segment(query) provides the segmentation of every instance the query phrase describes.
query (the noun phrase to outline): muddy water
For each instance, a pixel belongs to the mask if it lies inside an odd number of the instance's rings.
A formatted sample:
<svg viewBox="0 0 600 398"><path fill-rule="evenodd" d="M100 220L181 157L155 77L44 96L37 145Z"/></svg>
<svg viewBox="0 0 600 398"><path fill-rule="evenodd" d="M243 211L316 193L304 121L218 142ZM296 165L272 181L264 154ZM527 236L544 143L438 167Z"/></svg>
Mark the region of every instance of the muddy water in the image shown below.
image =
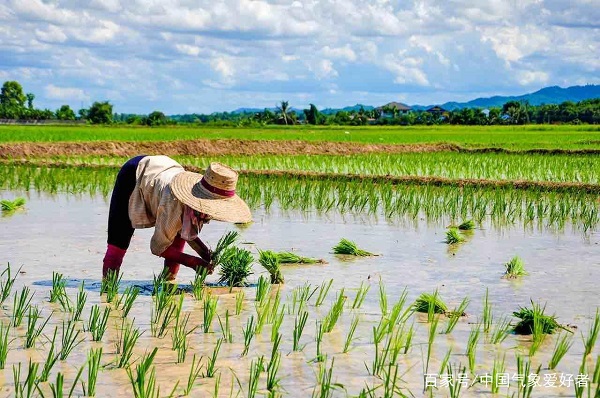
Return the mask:
<svg viewBox="0 0 600 398"><path fill-rule="evenodd" d="M489 225L480 226L458 247L450 248L444 243L445 225L422 222L393 224L365 216L322 215L259 210L254 213L255 222L241 231L243 245L256 253L256 249L295 250L302 255L326 259L328 264L284 266L285 283L281 288L282 301L289 301L293 288L308 282L314 287L334 278L333 286L321 308L314 307L315 295L308 304L309 318L300 342L306 345L302 352L291 352L295 314L286 314L281 329L282 341L281 381L283 396L308 396L316 384L319 365L311 361L315 356L315 321L325 317L337 292L343 288L348 299L342 317L332 332L324 336L322 350L328 357L328 367L334 357L333 380L343 384L346 390L335 391L334 396L357 395L364 386L377 386L382 382L368 373L374 354L372 329L380 320L379 279L383 281L390 309L406 287L410 304L420 293L438 291L451 308L467 296L471 300L465 316L450 335L436 335L429 370L438 385L435 396L447 396L449 391L438 372L442 358L452 348L450 363L468 365L465 353L469 332L481 316L483 296L488 288L495 321L534 301L547 304L547 312L556 315L562 324L575 325L573 345L555 371L542 370L543 374L569 375L578 373L583 349L581 333L586 335L593 314L600 303L600 234L594 232L584 236L567 228L560 232L529 230L517 225L500 229ZM63 273L68 280L68 294L74 298L81 280L86 283L89 298L82 319L87 319L91 306L102 303L98 290L102 257L104 253L108 203L100 197L30 194L25 210L0 219L0 264L22 267L14 291L28 284L35 292L33 303L38 304L46 316L55 311L45 331L46 336L57 326L68 317L47 301L53 271ZM170 334L161 340L150 336L151 297L147 294L138 298L129 316L144 333L136 346L134 358L155 347L160 347L155 362L161 394L167 395L179 379L177 394L183 394L193 355L209 357L221 330L216 318L208 335L197 329L190 335L191 345L185 364L176 364L176 353L172 351ZM243 347L242 328L253 313L256 318L254 303L255 287L245 288L244 308L240 316L232 316L233 343L223 343L217 364L221 374L219 396L235 395L241 390L246 397L250 361L264 355L268 360L271 348L269 324L252 342L247 356L240 357ZM89 333L81 332L86 339L64 362L58 362L50 377L52 383L59 371L65 374L67 390L90 348L103 346L103 364L109 365L99 373L97 396L133 396L125 370L112 368L110 362L116 358L114 341L121 321L114 310L102 343L91 343ZM149 241L152 233L150 229L136 231L122 269L124 285L133 284L150 289L153 275L161 271L162 261L149 252ZM422 396L423 382L422 356L427 350L427 316L415 315L408 320L407 327L414 323L415 335L411 349L399 359L400 388ZM507 372L514 376L516 369L515 353L526 355L531 341L526 337L510 336L499 346L489 343L489 335L483 335L478 346L475 374L491 372L495 356L506 353ZM0 391L3 396L13 396L12 365L21 362L25 375L28 357L43 363L48 347L43 337L34 349L26 350L22 348L27 319L20 327L11 329L12 343L5 370L0 370ZM345 258L331 254L331 248L343 237L356 241L360 247L382 255L368 258ZM552 376L542 376L532 396L571 396L575 389L550 382ZM503 264L515 255L522 257L529 275L517 281L502 280ZM219 299L218 313L222 318L226 310L234 311L236 290L206 289ZM213 222L203 229L201 236L213 245L232 225ZM557 336L549 336L531 361L546 368ZM186 294L183 310L192 313L191 324L202 323L202 304ZM191 396L208 396L214 393L215 378L199 378ZM351 351L345 354L341 352L354 315L361 317ZM360 310L351 310L350 305L361 282L371 287ZM490 388L478 383L469 389L463 388L463 396L488 395ZM12 296L3 305L0 318L6 325L12 310ZM177 281L186 286L193 277L192 270L182 269ZM599 351L597 347L586 363L591 374ZM263 372L259 385L260 392L265 390L267 376ZM1 192L2 199L18 196L20 192ZM515 392L517 384L514 380L502 393ZM263 271L256 265L253 283ZM439 330L445 329L446 319L441 317ZM208 277L211 283L219 279L217 274ZM76 387L75 394L82 395L81 387Z"/></svg>

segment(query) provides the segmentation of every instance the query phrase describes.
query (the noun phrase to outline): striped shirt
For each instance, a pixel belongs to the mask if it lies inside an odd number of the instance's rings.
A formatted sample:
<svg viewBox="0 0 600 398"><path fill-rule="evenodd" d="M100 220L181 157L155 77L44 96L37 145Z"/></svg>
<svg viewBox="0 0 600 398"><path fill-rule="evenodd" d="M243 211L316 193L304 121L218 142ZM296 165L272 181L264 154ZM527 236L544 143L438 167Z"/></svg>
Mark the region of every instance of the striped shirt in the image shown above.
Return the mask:
<svg viewBox="0 0 600 398"><path fill-rule="evenodd" d="M170 183L174 176L185 170L181 165L169 157L160 155L161 156L146 156L138 164L136 174L136 184L129 201L128 213L133 227L137 229L156 227L150 243L151 252L157 256L164 252L172 243L182 228L182 217L184 210L184 205L173 194L170 188Z"/></svg>

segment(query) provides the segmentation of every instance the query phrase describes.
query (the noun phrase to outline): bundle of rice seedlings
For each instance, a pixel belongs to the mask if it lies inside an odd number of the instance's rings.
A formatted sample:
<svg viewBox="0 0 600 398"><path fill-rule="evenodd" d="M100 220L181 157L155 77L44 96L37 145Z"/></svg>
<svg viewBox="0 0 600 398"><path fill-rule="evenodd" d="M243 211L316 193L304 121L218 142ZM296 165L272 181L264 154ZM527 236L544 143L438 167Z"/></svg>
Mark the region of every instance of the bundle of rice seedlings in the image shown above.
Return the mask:
<svg viewBox="0 0 600 398"><path fill-rule="evenodd" d="M269 250L265 251L259 251L260 256L259 259L260 264L270 273L271 279L271 284L279 284L284 282L284 278L281 272L280 262L277 254Z"/></svg>
<svg viewBox="0 0 600 398"><path fill-rule="evenodd" d="M466 221L465 221L458 226L458 229L461 230L472 230L475 228L475 224L473 220L471 219Z"/></svg>
<svg viewBox="0 0 600 398"><path fill-rule="evenodd" d="M280 264L311 264L320 263L322 264L326 262L322 259L319 259L307 257L300 256L294 253L290 252L279 252L275 254L279 260Z"/></svg>
<svg viewBox="0 0 600 398"><path fill-rule="evenodd" d="M334 246L333 250L335 254L342 254L358 256L373 256L374 254L370 252L359 249L355 243L344 238L342 238L338 244Z"/></svg>
<svg viewBox="0 0 600 398"><path fill-rule="evenodd" d="M0 203L1 210L4 212L11 212L23 207L25 205L26 201L24 198L20 197L12 201L10 200L1 200Z"/></svg>
<svg viewBox="0 0 600 398"><path fill-rule="evenodd" d="M522 259L518 256L514 256L508 263L505 263L505 269L506 267L505 276L508 278L516 278L520 276L527 275L527 273L524 268L524 263Z"/></svg>
<svg viewBox="0 0 600 398"><path fill-rule="evenodd" d="M219 239L215 249L212 253L212 260L215 265L221 265L221 261L223 256L228 249L232 247L239 237L239 233L236 231L229 231Z"/></svg>
<svg viewBox="0 0 600 398"><path fill-rule="evenodd" d="M450 228L446 233L446 238L445 242L448 244L455 244L463 242L465 239L459 232L458 228Z"/></svg>
<svg viewBox="0 0 600 398"><path fill-rule="evenodd" d="M218 282L223 283L231 287L247 286L247 277L252 274L251 266L254 259L251 253L247 250L235 247L229 247L219 254L219 261L221 268L219 273L221 277Z"/></svg>
<svg viewBox="0 0 600 398"><path fill-rule="evenodd" d="M437 293L433 294L426 293L422 293L417 299L414 304L413 308L415 312L428 313L431 306L433 306L433 312L437 314L443 314L447 312L448 308L445 302L441 299Z"/></svg>
<svg viewBox="0 0 600 398"><path fill-rule="evenodd" d="M522 307L517 311L513 312L514 316L520 319L520 320L513 328L514 333L518 334L529 335L533 333L534 327L534 319L540 321L542 333L547 334L552 334L558 328L566 330L556 320L556 316L545 315L545 305L542 309L541 305L537 305L531 300L532 308L526 308Z"/></svg>

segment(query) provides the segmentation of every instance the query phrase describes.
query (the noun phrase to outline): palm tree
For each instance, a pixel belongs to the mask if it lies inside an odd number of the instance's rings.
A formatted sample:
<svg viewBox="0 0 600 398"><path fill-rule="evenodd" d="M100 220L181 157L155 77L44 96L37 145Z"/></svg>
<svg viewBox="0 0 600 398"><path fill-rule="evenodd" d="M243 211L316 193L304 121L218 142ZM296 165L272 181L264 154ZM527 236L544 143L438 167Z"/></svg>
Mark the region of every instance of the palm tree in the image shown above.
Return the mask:
<svg viewBox="0 0 600 398"><path fill-rule="evenodd" d="M287 101L281 101L281 104L277 108L280 112L283 119L286 125L288 124L288 118L287 111L289 106L289 102Z"/></svg>

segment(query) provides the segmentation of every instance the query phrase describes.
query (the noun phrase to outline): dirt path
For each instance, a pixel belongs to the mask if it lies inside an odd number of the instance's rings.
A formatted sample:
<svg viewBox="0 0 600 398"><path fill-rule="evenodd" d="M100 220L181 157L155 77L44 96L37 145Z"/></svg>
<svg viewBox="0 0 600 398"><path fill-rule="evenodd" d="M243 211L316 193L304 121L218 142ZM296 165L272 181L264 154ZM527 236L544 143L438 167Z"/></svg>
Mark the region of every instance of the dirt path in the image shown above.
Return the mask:
<svg viewBox="0 0 600 398"><path fill-rule="evenodd" d="M487 153L491 152L514 153L505 149L495 148L468 149L457 145L445 143L431 144L367 144L344 142L321 142L261 140L240 140L227 139L223 140L192 140L157 142L114 142L30 143L0 144L0 159L45 157L65 155L78 156L133 156L141 154L186 155L206 156L227 155L296 155L303 154L346 155L372 153L449 152ZM570 154L600 154L600 150L526 150L517 153Z"/></svg>

